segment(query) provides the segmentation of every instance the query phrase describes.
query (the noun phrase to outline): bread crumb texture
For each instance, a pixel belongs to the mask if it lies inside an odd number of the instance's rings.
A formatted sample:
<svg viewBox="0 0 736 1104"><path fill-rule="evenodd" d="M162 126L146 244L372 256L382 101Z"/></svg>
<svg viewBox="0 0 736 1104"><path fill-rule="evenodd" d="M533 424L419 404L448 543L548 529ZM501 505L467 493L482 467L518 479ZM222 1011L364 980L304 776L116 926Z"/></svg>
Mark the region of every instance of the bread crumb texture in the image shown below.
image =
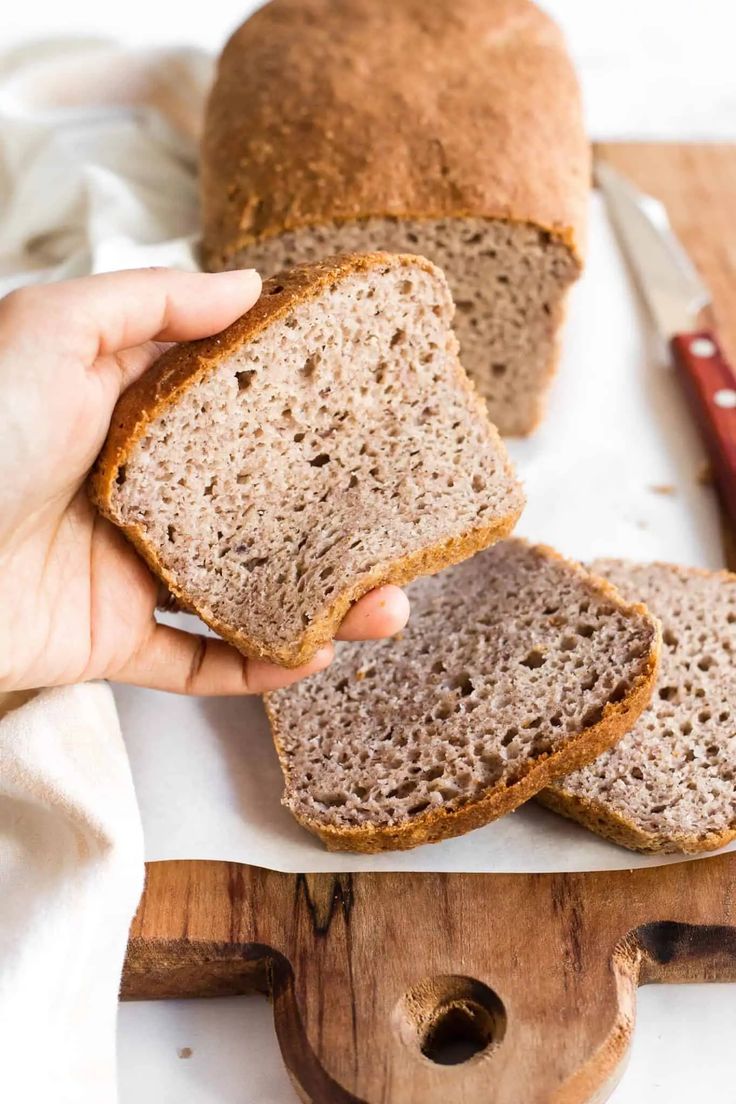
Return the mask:
<svg viewBox="0 0 736 1104"><path fill-rule="evenodd" d="M662 564L640 565L605 559L592 564L592 568L615 584L626 597L642 599L663 624L661 669L651 705L621 742L585 768L570 775L542 795L544 803L623 845L640 851L695 852L716 848L736 837L736 576Z"/></svg>
<svg viewBox="0 0 736 1104"><path fill-rule="evenodd" d="M624 732L649 699L656 662L659 629L643 607L624 604L613 589L546 549L508 540L454 568L409 587L412 617L400 640L338 645L336 659L328 670L300 684L268 696L267 704L286 779L285 803L304 825L321 835L330 846L368 850L410 846L466 831L510 810L541 787L549 776L566 772L565 762L587 762Z"/></svg>

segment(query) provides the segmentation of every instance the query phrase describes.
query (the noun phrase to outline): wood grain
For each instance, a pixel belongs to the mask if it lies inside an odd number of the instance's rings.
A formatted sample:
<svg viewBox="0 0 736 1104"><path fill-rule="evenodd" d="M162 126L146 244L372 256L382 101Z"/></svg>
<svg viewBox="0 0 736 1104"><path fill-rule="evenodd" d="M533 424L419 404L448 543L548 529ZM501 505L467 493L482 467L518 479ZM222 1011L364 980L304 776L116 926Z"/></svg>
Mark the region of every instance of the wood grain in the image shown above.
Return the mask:
<svg viewBox="0 0 736 1104"><path fill-rule="evenodd" d="M171 862L148 864L146 889L132 928L122 990L123 999L218 995L251 992L270 993L282 1055L301 1100L329 1104L590 1104L607 1099L621 1073L634 1024L636 986L647 982L736 981L736 854L651 869L590 874L526 875L405 874L287 875L229 863ZM736 187L736 146L630 145L601 146L599 151L638 184L665 200L674 224L715 296L714 321L731 362L736 362L736 226L731 215ZM458 1065L438 1065L449 1039L474 1045L479 1053ZM736 540L724 527L724 546L736 568Z"/></svg>

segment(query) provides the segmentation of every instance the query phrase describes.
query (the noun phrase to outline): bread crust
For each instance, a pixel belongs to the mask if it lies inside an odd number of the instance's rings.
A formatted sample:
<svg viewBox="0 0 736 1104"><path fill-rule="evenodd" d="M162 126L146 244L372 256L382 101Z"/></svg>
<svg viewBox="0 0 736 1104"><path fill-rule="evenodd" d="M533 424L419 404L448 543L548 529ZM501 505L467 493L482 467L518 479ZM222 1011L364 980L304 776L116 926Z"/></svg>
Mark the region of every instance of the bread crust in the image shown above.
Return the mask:
<svg viewBox="0 0 736 1104"><path fill-rule="evenodd" d="M579 264L583 261L590 160L576 77L557 25L528 0L313 0L272 0L234 33L223 52L207 107L202 149L201 194L204 225L203 253L206 267L227 268L237 251L286 231L375 217L402 219L482 218L532 224L565 244Z"/></svg>
<svg viewBox="0 0 736 1104"><path fill-rule="evenodd" d="M106 441L90 477L88 492L102 514L119 526L155 574L162 580L181 605L197 614L213 630L247 656L271 661L291 669L308 662L321 646L331 641L349 607L367 592L386 583L403 584L420 575L431 574L468 557L510 534L524 506L520 493L518 509L491 522L379 565L339 593L296 641L277 649L242 633L222 622L205 602L194 599L165 566L140 526L128 523L115 509L113 495L115 484L132 451L152 420L225 358L267 328L288 316L295 308L314 299L344 277L378 268L420 268L435 275L439 270L425 258L411 255L373 253L345 255L297 267L265 281L260 299L250 311L216 336L174 346L162 355L150 369L123 394L116 407ZM457 386L466 392L501 449L496 429L488 421L485 406L458 362L456 373Z"/></svg>
<svg viewBox="0 0 736 1104"><path fill-rule="evenodd" d="M538 802L558 814L575 821L596 834L628 849L646 854L663 853L694 854L721 849L736 838L736 827L717 833L709 833L702 837L646 832L637 826L635 822L622 816L602 803L568 793L557 787L550 787L537 795Z"/></svg>
<svg viewBox="0 0 736 1104"><path fill-rule="evenodd" d="M529 762L521 778L509 785L502 781L487 790L481 799L452 810L430 809L412 819L395 825L343 827L322 824L315 818L302 815L288 802L289 774L287 758L284 753L276 715L270 703L270 694L263 698L286 787L283 801L302 826L320 838L328 850L367 853L395 850L404 850L458 836L485 825L519 807L557 779L591 762L626 734L649 703L657 679L661 647L661 626L644 605L625 602L617 590L606 580L593 575L547 546L536 545L542 554L565 563L571 569L585 578L601 595L631 615L646 617L652 624L653 636L644 671L635 680L628 695L620 702L608 703L599 722L583 729L559 751Z"/></svg>

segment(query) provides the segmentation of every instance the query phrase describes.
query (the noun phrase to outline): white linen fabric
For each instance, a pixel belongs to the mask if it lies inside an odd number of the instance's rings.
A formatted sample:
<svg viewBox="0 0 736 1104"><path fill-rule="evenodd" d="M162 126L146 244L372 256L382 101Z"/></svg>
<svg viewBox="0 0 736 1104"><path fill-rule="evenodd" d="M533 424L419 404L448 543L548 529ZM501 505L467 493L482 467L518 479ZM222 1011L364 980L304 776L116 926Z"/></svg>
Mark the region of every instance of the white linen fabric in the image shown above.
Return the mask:
<svg viewBox="0 0 736 1104"><path fill-rule="evenodd" d="M199 50L124 50L107 43L73 40L22 48L0 59L0 294L29 282L149 265L196 268L192 247L197 220L195 168L198 135L204 95L211 78L212 60Z"/></svg>
<svg viewBox="0 0 736 1104"><path fill-rule="evenodd" d="M116 1099L115 1037L117 997L128 931L143 885L143 841L132 780L111 691L103 682L24 695L7 695L0 727L0 1099L33 1104L52 1100L61 1104L105 1104Z"/></svg>
<svg viewBox="0 0 736 1104"><path fill-rule="evenodd" d="M111 690L102 682L5 696L0 710L0 1099L28 1104L109 1104L117 1099L115 1051L117 997L129 926L143 888L143 835L127 755ZM99 42L66 42L25 48L0 59L0 295L24 283L158 263L195 268L192 231L196 224L195 155L199 117L212 62L198 50L132 52Z"/></svg>

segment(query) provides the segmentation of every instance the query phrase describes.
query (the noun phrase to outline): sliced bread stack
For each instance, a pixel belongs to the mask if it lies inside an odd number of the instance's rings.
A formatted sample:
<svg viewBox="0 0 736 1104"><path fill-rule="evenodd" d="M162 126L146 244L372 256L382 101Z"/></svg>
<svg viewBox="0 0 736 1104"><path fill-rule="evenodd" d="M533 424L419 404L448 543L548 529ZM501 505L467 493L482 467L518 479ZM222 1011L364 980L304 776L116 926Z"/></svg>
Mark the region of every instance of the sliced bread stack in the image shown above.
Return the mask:
<svg viewBox="0 0 736 1104"><path fill-rule="evenodd" d="M608 579L630 600L643 600L663 624L663 646L661 668L651 705L621 742L588 766L561 779L539 796L544 804L624 846L643 852L697 852L717 848L736 838L736 574L708 572L663 564L641 565L602 559L591 566Z"/></svg>
<svg viewBox="0 0 736 1104"><path fill-rule="evenodd" d="M617 741L632 725L651 697L659 650L659 627L642 605L625 602L611 586L545 548L510 539L437 576L418 581L409 588L413 615L400 639L339 646L332 667L313 678L268 696L267 707L285 779L285 805L306 828L320 836L329 848L365 851L406 848L460 834L509 812L556 779L591 760Z"/></svg>
<svg viewBox="0 0 736 1104"><path fill-rule="evenodd" d="M212 338L171 348L121 399L92 481L92 495L105 515L120 526L181 603L197 612L210 626L243 651L293 668L308 660L333 635L350 604L373 587L389 582L400 584L463 559L511 532L524 501L498 434L460 364L451 322L454 308L443 273L421 257L373 254L346 256L299 268L267 282L257 306L227 330Z"/></svg>

